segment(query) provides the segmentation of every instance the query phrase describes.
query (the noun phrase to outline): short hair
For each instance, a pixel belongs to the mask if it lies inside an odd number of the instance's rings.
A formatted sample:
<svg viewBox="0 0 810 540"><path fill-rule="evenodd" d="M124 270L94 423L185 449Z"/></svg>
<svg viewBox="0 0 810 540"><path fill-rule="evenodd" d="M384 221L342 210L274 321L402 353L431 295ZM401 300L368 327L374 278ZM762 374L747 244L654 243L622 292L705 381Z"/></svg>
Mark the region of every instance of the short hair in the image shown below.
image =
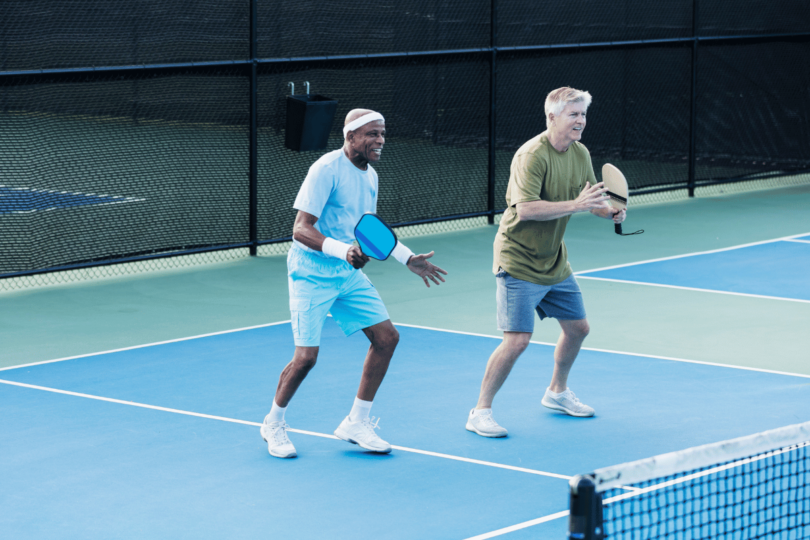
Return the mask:
<svg viewBox="0 0 810 540"><path fill-rule="evenodd" d="M549 113L553 113L557 117L568 103L584 102L586 110L592 101L592 97L589 92L583 91L568 87L561 87L550 92L546 99L544 107L547 127L550 127Z"/></svg>

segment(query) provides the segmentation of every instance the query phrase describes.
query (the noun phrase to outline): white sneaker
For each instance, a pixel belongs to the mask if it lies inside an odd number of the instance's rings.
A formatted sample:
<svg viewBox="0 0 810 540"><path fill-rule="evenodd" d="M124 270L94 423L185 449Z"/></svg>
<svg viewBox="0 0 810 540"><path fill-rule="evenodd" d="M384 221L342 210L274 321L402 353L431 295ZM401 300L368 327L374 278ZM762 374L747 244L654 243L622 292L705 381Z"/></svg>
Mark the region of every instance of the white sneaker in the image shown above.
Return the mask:
<svg viewBox="0 0 810 540"><path fill-rule="evenodd" d="M497 423L493 418L491 409L484 411L480 410L476 413L474 409L470 411L466 425L466 429L482 436L495 438L507 436L508 431Z"/></svg>
<svg viewBox="0 0 810 540"><path fill-rule="evenodd" d="M374 418L367 418L358 422L352 422L348 416L347 416L333 433L339 438L350 443L359 445L361 448L380 453L389 453L392 449L391 445L379 437L374 430L378 427L379 418L373 423Z"/></svg>
<svg viewBox="0 0 810 540"><path fill-rule="evenodd" d="M266 418L260 429L261 436L268 444L268 451L273 456L281 458L293 458L297 456L296 450L285 432L289 427L284 421L268 423Z"/></svg>
<svg viewBox="0 0 810 540"><path fill-rule="evenodd" d="M569 415L579 417L590 417L595 414L595 410L579 401L574 392L567 388L565 391L553 397L550 389L547 389L544 396L541 401L542 405L551 409L563 412Z"/></svg>

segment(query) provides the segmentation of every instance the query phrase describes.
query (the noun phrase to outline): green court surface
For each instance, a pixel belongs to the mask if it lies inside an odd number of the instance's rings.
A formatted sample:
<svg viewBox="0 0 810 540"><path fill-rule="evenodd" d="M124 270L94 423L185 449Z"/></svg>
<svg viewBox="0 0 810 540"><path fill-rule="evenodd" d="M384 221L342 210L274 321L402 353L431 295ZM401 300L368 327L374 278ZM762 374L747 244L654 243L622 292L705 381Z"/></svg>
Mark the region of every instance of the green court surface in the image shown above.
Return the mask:
<svg viewBox="0 0 810 540"><path fill-rule="evenodd" d="M285 256L271 256L94 281L0 293L0 367L57 359L287 320L289 316ZM585 347L810 375L810 334L804 329L810 317L810 304L699 291L580 279L591 329ZM570 260L575 272L729 247L810 232L810 185L631 207L625 230L646 229L645 235L618 237L610 223L585 214L572 217L566 235ZM410 238L405 241L416 252L436 251L433 261L448 271L447 283L429 288L397 262L370 262L365 271L378 288L394 322L497 336L495 321L495 283L491 272L494 225ZM560 330L554 320L537 323L533 340L554 343ZM481 351L480 357L469 360L482 371L490 351ZM276 381L268 381L269 393Z"/></svg>

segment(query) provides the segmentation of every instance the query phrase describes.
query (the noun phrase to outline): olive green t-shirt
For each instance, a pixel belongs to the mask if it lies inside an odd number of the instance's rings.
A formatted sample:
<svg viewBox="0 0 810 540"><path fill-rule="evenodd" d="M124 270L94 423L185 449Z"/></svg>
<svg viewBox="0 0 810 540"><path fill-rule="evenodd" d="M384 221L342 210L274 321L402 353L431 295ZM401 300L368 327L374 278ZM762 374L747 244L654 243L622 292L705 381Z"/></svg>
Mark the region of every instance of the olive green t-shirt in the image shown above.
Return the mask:
<svg viewBox="0 0 810 540"><path fill-rule="evenodd" d="M569 216L547 221L519 221L516 209L517 203L541 200L552 202L575 200L586 183L596 184L590 155L586 147L577 141L573 142L566 152L560 153L552 147L545 132L525 143L516 153L512 161L506 196L508 207L504 213L495 239L493 273L502 268L515 278L543 285L554 285L568 278L572 273L567 257L567 251L563 238Z"/></svg>

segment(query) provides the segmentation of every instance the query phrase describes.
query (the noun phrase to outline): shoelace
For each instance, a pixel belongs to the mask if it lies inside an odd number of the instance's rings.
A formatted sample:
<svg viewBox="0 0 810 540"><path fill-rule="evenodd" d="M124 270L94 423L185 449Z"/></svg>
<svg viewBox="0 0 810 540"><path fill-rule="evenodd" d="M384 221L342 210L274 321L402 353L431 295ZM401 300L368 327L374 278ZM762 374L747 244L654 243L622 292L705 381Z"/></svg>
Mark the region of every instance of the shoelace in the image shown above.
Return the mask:
<svg viewBox="0 0 810 540"><path fill-rule="evenodd" d="M290 426L285 422L281 422L278 426L272 428L272 433L274 441L278 444L286 444L291 443L286 433L286 429Z"/></svg>
<svg viewBox="0 0 810 540"><path fill-rule="evenodd" d="M482 423L484 423L486 427L491 427L497 425L497 424L494 420L492 413L488 413L481 414L477 415L480 417Z"/></svg>
<svg viewBox="0 0 810 540"><path fill-rule="evenodd" d="M375 417L370 417L372 418L367 418L362 421L362 425L368 429L372 435L377 436L373 429L382 429L378 425L381 418Z"/></svg>
<svg viewBox="0 0 810 540"><path fill-rule="evenodd" d="M576 396L573 391L567 390L564 393L569 399L578 409L583 410L587 410L587 406L582 403Z"/></svg>
<svg viewBox="0 0 810 540"><path fill-rule="evenodd" d="M580 402L576 395L571 391L569 391L569 395L568 396L570 400L578 404L580 404Z"/></svg>

